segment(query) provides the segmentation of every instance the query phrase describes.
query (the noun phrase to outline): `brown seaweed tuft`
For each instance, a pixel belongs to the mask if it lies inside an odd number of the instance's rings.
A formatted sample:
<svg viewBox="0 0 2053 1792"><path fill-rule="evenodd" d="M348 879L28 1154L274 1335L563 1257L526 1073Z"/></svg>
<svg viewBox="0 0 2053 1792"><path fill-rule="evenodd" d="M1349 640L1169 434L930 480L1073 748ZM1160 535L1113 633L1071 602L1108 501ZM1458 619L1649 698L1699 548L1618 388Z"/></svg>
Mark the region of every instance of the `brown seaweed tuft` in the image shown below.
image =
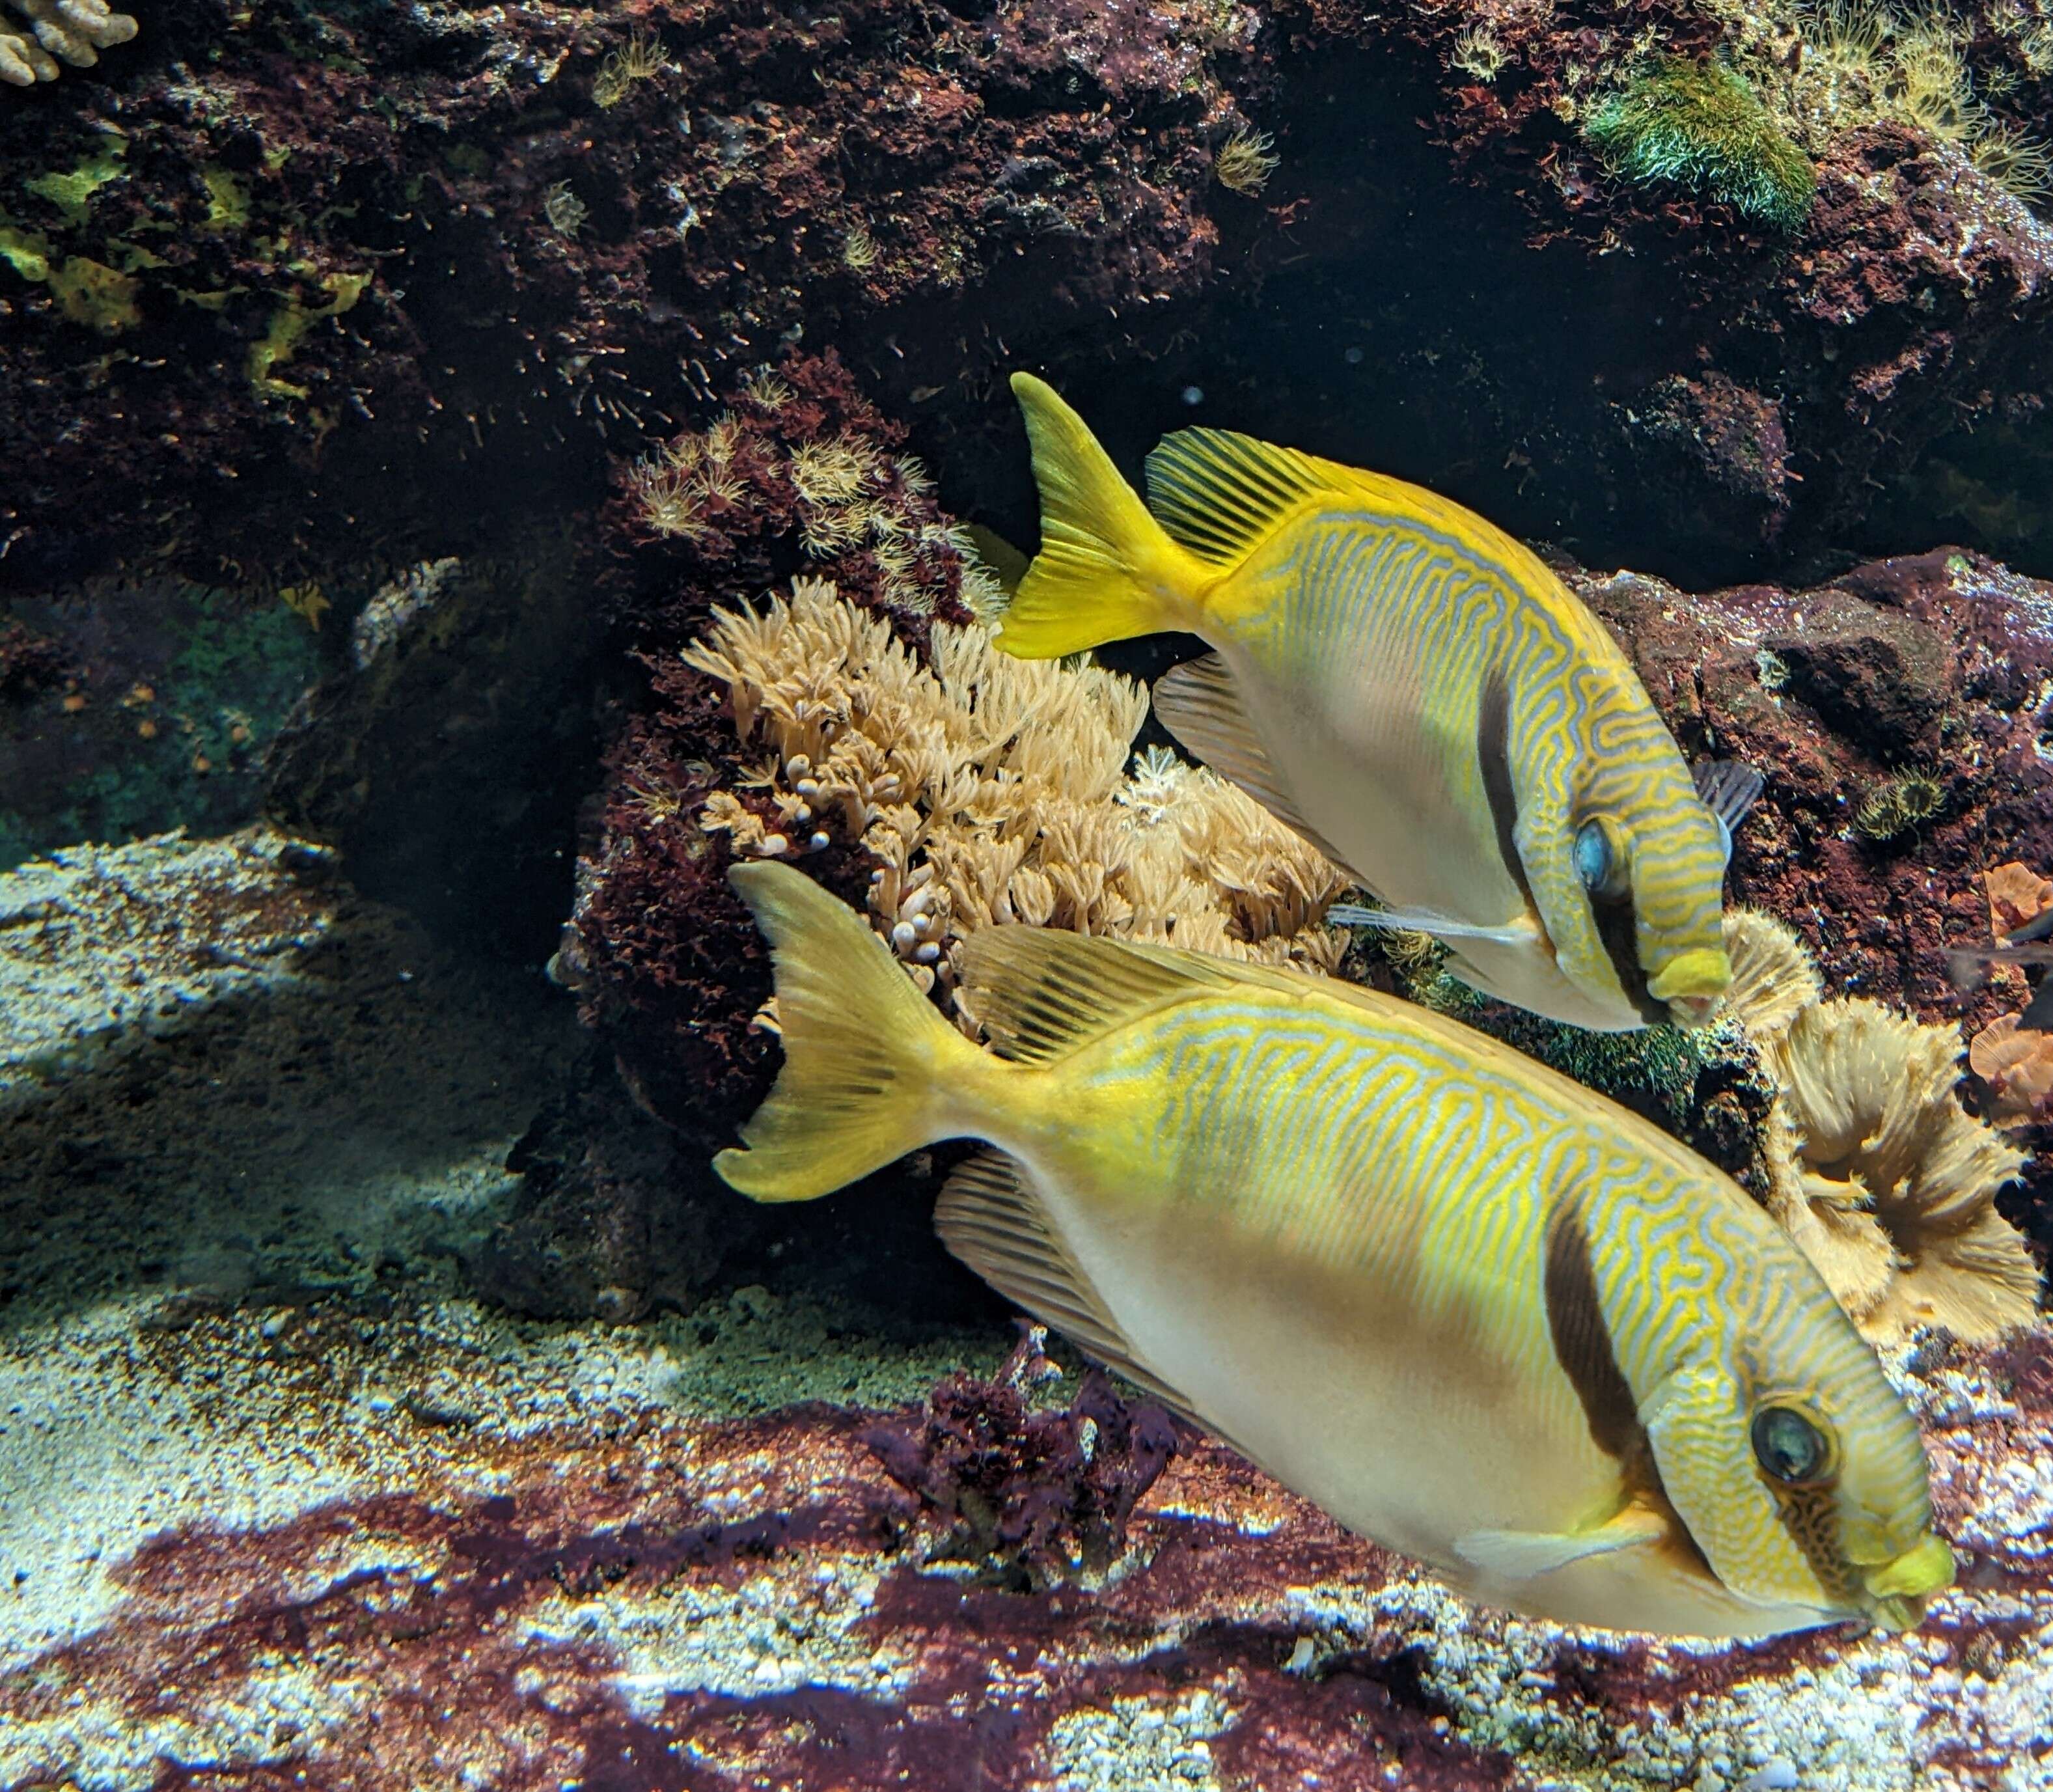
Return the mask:
<svg viewBox="0 0 2053 1792"><path fill-rule="evenodd" d="M990 1381L957 1373L932 1390L924 1415L908 1423L881 1422L861 1435L889 1476L920 1499L921 1552L925 1559L972 1562L986 1581L1021 1592L1103 1575L1124 1550L1129 1517L1177 1452L1177 1436L1168 1414L1156 1405L1129 1405L1095 1366L1087 1370L1067 1409L1034 1411L1026 1398L1030 1385L1059 1373L1044 1355L1045 1329L1027 1326L1011 1354Z"/></svg>

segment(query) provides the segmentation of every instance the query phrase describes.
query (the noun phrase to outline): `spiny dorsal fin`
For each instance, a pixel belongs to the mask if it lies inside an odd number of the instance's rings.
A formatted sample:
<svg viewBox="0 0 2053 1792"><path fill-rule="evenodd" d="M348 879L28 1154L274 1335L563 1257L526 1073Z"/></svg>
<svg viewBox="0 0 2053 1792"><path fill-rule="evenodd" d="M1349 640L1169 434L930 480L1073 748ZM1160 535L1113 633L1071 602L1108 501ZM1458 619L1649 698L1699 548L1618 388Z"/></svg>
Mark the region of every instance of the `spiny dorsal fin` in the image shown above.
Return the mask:
<svg viewBox="0 0 2053 1792"><path fill-rule="evenodd" d="M1044 1064L1061 1059L1109 1029L1195 989L1226 988L1231 980L1211 961L1191 953L1160 957L1109 941L1024 925L980 929L964 947L961 967L963 1005L984 1028L992 1049L1001 1057L1026 1064Z"/></svg>
<svg viewBox="0 0 2053 1792"><path fill-rule="evenodd" d="M1339 863L1341 855L1306 821L1282 788L1281 781L1235 690L1230 673L1219 654L1209 654L1174 668L1156 682L1152 696L1156 714L1164 727L1194 755Z"/></svg>
<svg viewBox="0 0 2053 1792"><path fill-rule="evenodd" d="M936 1209L936 1229L948 1251L1042 1322L1062 1332L1085 1352L1140 1386L1189 1424L1203 1426L1183 1397L1142 1366L1089 1278L1055 1236L1019 1162L1003 1152L990 1148L957 1169L943 1186Z"/></svg>
<svg viewBox="0 0 2053 1792"><path fill-rule="evenodd" d="M1145 459L1149 508L1174 540L1199 556L1219 564L1235 562L1268 532L1282 515L1313 493L1345 489L1360 482L1363 476L1335 463L1234 432L1194 427L1168 435Z"/></svg>

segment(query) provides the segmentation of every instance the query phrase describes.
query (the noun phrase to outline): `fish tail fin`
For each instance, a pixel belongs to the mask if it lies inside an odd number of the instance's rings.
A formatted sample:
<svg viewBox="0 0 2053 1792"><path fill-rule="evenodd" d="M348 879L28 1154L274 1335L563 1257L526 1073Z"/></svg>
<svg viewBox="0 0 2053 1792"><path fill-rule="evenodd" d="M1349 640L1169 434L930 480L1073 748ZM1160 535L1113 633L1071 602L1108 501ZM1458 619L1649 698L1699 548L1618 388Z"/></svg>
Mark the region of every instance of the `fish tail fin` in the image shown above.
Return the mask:
<svg viewBox="0 0 2053 1792"><path fill-rule="evenodd" d="M761 1202L812 1200L836 1190L952 1132L950 1090L978 1084L987 1056L953 1028L920 992L882 942L854 912L793 867L771 862L734 867L728 878L771 942L784 1062L772 1091L740 1130L747 1149L726 1149L714 1157L713 1168L732 1188Z"/></svg>
<svg viewBox="0 0 2053 1792"><path fill-rule="evenodd" d="M1189 626L1210 569L1170 536L1118 471L1081 419L1045 381L1017 371L1010 382L1026 423L1041 505L1041 545L1003 613L998 645L1018 658L1056 658L1135 636Z"/></svg>

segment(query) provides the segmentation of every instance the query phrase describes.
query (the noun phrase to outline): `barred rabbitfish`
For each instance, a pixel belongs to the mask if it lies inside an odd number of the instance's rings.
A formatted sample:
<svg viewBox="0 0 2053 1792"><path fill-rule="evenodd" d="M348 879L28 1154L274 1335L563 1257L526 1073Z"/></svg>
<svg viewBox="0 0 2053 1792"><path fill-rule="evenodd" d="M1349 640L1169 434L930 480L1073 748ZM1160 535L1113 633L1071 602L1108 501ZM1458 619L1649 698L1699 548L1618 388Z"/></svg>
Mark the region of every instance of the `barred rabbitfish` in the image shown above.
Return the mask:
<svg viewBox="0 0 2053 1792"><path fill-rule="evenodd" d="M1752 1637L1860 1616L1907 1627L1953 1574L1949 1548L1931 1530L1925 1460L1914 1423L1814 1269L1768 1216L1729 1180L1639 1118L1478 1033L1392 996L1282 970L1015 925L982 929L965 946L961 994L992 1043L981 1050L942 1019L862 920L789 866L758 863L730 874L772 943L785 1063L774 1091L715 1167L735 1189L763 1201L816 1198L939 1139L973 1136L991 1146L944 1185L936 1220L947 1246L1008 1297L1237 1447L1346 1525L1423 1562L1478 1600L1549 1618L1669 1633Z"/></svg>
<svg viewBox="0 0 2053 1792"><path fill-rule="evenodd" d="M1730 978L1721 937L1722 882L1730 834L1759 780L1712 778L1724 815L1708 806L1631 664L1596 617L1531 551L1478 516L1418 487L1221 430L1192 428L1167 437L1148 458L1144 506L1077 415L1042 381L1015 373L1042 500L1042 545L1003 616L999 645L1019 657L1054 657L1156 630L1188 630L1215 650L1159 681L1156 712L1182 743L1346 866L1386 907L1346 918L1431 932L1450 942L1450 970L1480 990L1558 1020L1604 1031L1706 1019Z"/></svg>

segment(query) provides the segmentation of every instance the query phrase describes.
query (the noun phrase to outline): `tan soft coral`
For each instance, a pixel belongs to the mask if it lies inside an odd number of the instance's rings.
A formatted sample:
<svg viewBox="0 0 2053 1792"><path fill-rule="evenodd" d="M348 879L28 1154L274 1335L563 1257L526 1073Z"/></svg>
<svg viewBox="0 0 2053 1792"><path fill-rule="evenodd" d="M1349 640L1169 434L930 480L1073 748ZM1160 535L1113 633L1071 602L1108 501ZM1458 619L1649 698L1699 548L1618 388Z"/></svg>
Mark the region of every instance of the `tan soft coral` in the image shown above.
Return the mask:
<svg viewBox="0 0 2053 1792"><path fill-rule="evenodd" d="M980 925L1015 921L1331 971L1345 943L1322 919L1348 880L1317 851L1216 775L1152 749L1128 768L1133 740L1148 711L1144 687L1094 666L1016 660L999 652L983 627L934 627L932 667L921 665L882 619L843 600L830 583L803 579L760 610L721 611L684 658L726 685L740 739L769 749L740 791L716 792L703 808L701 826L728 834L737 853L783 856L857 839L879 860L867 898L873 922L923 987L952 988L960 943Z"/></svg>
<svg viewBox="0 0 2053 1792"><path fill-rule="evenodd" d="M1879 1341L1900 1338L1921 1325L1942 1325L1963 1338L1988 1340L2031 1318L2039 1279L2022 1238L1994 1208L1994 1196L2024 1161L1992 1128L1965 1112L1953 1092L1961 1052L1957 1028L1926 1025L1866 998L1823 1000L1816 969L1792 930L1753 911L1736 911L1726 922L1736 978L1727 1004L1753 1039L1780 1088L1764 1144L1770 1181L1765 1204L1811 1260L1866 1335Z"/></svg>
<svg viewBox="0 0 2053 1792"><path fill-rule="evenodd" d="M112 11L104 0L0 0L0 84L27 86L57 78L60 62L83 69L96 65L98 51L130 41L137 35L138 24L132 16ZM8 8L27 22L27 31L9 22L4 15Z"/></svg>

